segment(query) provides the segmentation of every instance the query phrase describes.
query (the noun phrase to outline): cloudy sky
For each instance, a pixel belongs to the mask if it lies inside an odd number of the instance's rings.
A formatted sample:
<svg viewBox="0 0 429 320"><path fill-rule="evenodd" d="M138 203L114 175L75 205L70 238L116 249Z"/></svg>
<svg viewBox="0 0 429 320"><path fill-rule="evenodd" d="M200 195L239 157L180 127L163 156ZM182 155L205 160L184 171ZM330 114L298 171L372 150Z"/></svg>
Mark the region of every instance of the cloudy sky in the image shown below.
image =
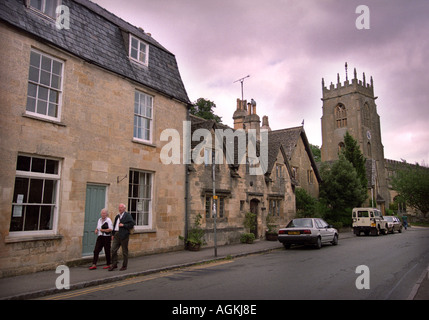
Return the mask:
<svg viewBox="0 0 429 320"><path fill-rule="evenodd" d="M240 83L232 83L237 79L250 75L244 82L244 98L257 100L257 114L268 116L272 130L297 126L305 119L305 130L311 144L321 145L322 88L320 79L325 78L326 85L337 82L337 72L345 80L345 61L349 67L349 79L353 78L353 68L357 68L358 78L365 72L367 81L373 76L377 108L381 119L382 141L386 158L429 164L429 1L425 0L301 0L138 0L92 0L101 6L132 24L141 27L176 56L184 83L191 101L195 101L201 97L214 101L217 105L216 112L226 124L233 126L232 115L236 108L236 99L241 97ZM369 9L369 29L358 30L355 23L362 13L356 13L356 8L364 3Z"/></svg>

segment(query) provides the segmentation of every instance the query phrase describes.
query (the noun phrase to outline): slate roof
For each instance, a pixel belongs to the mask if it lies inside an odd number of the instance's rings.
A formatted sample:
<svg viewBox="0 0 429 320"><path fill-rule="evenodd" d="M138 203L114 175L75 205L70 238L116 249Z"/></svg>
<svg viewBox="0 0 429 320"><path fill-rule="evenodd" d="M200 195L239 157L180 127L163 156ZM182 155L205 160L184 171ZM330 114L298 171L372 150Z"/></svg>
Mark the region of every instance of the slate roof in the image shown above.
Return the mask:
<svg viewBox="0 0 429 320"><path fill-rule="evenodd" d="M303 142L309 158L314 172L319 183L322 181L320 175L319 170L315 161L306 135L303 126L288 128L269 132L269 157L268 170L271 171L276 159L280 145L282 145L288 159L290 160L300 137L303 139Z"/></svg>
<svg viewBox="0 0 429 320"><path fill-rule="evenodd" d="M297 127L278 130L268 132L268 165L266 174L271 174L274 165L277 159L277 156L280 150L285 158L285 163L289 171L291 177L291 169L289 165L289 161L297 145L299 137L302 137L305 147L317 179L320 184L321 180L318 168L313 157L305 132L302 126L301 127ZM220 129L230 129L234 131L234 129L226 125L217 123L213 120L208 120L191 115L190 117L191 123L191 133L198 129L205 129L209 130ZM234 165L230 165L230 169L239 167L237 155L237 145L234 145L235 150L234 159ZM191 148L194 149L203 139L202 137L199 141L191 141ZM259 142L257 142L257 154L259 151Z"/></svg>
<svg viewBox="0 0 429 320"><path fill-rule="evenodd" d="M142 30L130 24L97 5L87 0L62 0L62 4L68 6L70 11L70 29L57 29L53 20L42 16L31 9L25 6L25 0L0 0L0 20L5 22L30 34L39 40L58 47L92 64L96 65L126 78L136 81L141 84L187 104L190 103L187 93L181 78L175 56ZM147 67L130 61L127 44L129 37L129 32L149 44L149 63Z"/></svg>

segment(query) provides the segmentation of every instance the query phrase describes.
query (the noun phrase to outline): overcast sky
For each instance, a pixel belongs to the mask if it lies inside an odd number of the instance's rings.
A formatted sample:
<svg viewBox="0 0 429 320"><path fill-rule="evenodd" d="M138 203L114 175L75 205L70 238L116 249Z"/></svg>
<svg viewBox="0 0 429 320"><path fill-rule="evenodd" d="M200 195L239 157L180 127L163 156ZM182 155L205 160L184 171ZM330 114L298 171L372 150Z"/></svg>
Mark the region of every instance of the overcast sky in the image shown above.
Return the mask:
<svg viewBox="0 0 429 320"><path fill-rule="evenodd" d="M381 121L382 141L384 148L385 158L397 160L404 159L411 163L429 163L429 0L301 0L215 0L93 0L99 5L132 24L142 28L176 56L183 81L192 102L201 97L214 101L217 106L215 111L226 125L233 126L232 116L236 108L236 99L241 97L240 83L232 83L237 79L250 75L244 82L244 99L256 99L258 116L268 115L272 130L299 126L305 118L305 130L311 144L321 145L322 88L320 79L325 78L326 85L337 82L337 72L345 80L345 61L349 67L349 79L353 78L353 69L356 68L360 81L364 71L368 82L373 76L377 108ZM362 14L356 12L356 8L364 3L369 9L369 30L356 28L356 21Z"/></svg>

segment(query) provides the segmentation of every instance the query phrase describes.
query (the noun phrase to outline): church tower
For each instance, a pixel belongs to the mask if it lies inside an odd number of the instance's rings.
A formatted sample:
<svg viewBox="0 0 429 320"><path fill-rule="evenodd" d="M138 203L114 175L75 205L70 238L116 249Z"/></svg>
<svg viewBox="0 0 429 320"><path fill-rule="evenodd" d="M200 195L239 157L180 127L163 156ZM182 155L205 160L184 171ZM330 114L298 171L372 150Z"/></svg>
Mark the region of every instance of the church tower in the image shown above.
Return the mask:
<svg viewBox="0 0 429 320"><path fill-rule="evenodd" d="M375 101L373 80L371 76L369 84L366 81L365 72L361 81L357 79L356 69L354 69L354 78L349 83L347 72L347 63L346 66L346 79L342 84L338 73L336 86L331 82L329 88L325 87L324 79L322 77L322 90L323 114L321 119L322 129L322 141L321 154L322 162L327 161L337 160L339 152L344 146L344 136L347 131L357 141L364 156L367 160L367 170L368 186L370 194L369 199L377 202L377 206L382 209L390 202L390 196L388 191L385 173L384 150L381 137L380 118L377 112L377 106Z"/></svg>

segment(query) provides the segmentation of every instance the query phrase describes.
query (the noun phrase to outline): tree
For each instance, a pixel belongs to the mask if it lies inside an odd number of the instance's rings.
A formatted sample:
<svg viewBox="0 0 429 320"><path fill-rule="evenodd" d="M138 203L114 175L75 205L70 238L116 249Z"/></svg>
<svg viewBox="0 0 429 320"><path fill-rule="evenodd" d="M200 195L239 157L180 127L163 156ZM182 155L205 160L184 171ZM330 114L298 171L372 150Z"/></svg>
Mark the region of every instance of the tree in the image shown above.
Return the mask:
<svg viewBox="0 0 429 320"><path fill-rule="evenodd" d="M406 165L406 167L397 171L395 176L392 181L392 186L400 195L407 205L421 212L425 218L429 210L429 168L423 167L418 165Z"/></svg>
<svg viewBox="0 0 429 320"><path fill-rule="evenodd" d="M319 196L322 203L326 204L330 211L326 214L325 218L328 220L340 222L344 224L350 224L351 214L351 209L359 206L365 201L367 194L367 187L363 188L360 180L351 162L347 160L343 154L339 154L339 161L334 162L331 166L327 163L323 163L320 171L323 183L321 184Z"/></svg>
<svg viewBox="0 0 429 320"><path fill-rule="evenodd" d="M314 217L316 212L317 199L313 198L305 189L301 188L296 188L295 192L296 202L296 212L298 217Z"/></svg>
<svg viewBox="0 0 429 320"><path fill-rule="evenodd" d="M214 112L213 108L216 108L216 104L213 101L207 100L203 98L199 98L192 106L190 109L190 113L193 115L209 120L213 120L217 122L217 123L221 123L221 117L217 116Z"/></svg>
<svg viewBox="0 0 429 320"><path fill-rule="evenodd" d="M357 173L358 177L360 180L363 188L367 189L368 182L366 175L366 160L361 151L356 140L347 132L346 133L344 139L345 148L342 151L342 153L349 162L351 162ZM365 201L366 197L364 200Z"/></svg>
<svg viewBox="0 0 429 320"><path fill-rule="evenodd" d="M320 147L316 145L310 144L310 146L315 162L321 162L321 152Z"/></svg>

